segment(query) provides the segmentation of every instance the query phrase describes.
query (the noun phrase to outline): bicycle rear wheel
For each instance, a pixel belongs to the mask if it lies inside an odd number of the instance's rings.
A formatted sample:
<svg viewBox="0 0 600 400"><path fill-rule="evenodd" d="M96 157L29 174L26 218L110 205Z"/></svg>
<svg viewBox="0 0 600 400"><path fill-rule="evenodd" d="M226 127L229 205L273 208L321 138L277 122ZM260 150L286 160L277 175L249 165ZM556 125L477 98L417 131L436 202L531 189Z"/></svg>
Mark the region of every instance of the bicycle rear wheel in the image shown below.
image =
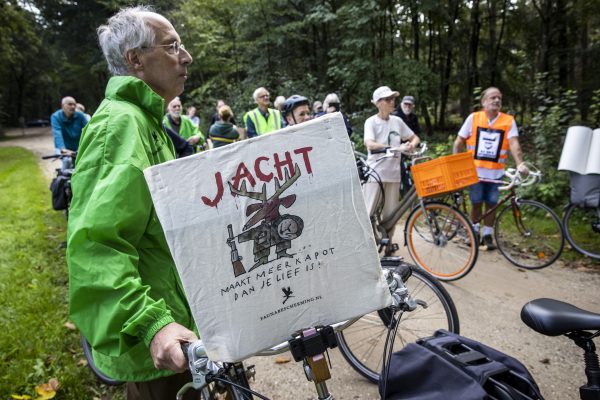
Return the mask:
<svg viewBox="0 0 600 400"><path fill-rule="evenodd" d="M565 213L563 220L564 231L566 238L572 247L579 252L589 257L600 260L600 207L594 208L583 208L570 204Z"/></svg>
<svg viewBox="0 0 600 400"><path fill-rule="evenodd" d="M394 327L397 322L401 324L394 339L394 349L398 350L422 337L431 336L437 329L444 329L459 334L459 324L458 315L454 304L449 294L437 280L416 266L410 266L412 274L405 283L412 298L416 300L419 306L413 311L400 313L393 317L391 309L387 308L365 315L356 322L342 331L337 333L338 345L341 352L344 357L356 371L374 383L378 382L383 363L384 349L388 326Z"/></svg>
<svg viewBox="0 0 600 400"><path fill-rule="evenodd" d="M444 203L432 202L425 204L425 213L420 205L414 208L409 215L405 227L405 239L410 255L416 264L438 279L445 281L457 280L468 274L475 264L478 254L478 246L475 233L467 217L460 211Z"/></svg>
<svg viewBox="0 0 600 400"><path fill-rule="evenodd" d="M497 217L494 229L496 243L501 253L512 263L520 268L531 269L538 269L546 267L555 262L561 255L564 245L564 236L559 218L550 208L541 203L531 200L517 199L515 203L504 207Z"/></svg>

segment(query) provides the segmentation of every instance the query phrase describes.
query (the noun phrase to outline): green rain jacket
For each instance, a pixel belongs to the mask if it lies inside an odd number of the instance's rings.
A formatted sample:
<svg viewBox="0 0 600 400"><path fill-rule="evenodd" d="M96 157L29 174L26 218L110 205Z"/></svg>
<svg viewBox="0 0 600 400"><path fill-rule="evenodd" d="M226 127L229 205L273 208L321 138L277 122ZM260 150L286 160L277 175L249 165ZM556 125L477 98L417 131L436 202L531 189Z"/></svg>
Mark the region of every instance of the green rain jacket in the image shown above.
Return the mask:
<svg viewBox="0 0 600 400"><path fill-rule="evenodd" d="M110 377L125 381L145 381L172 374L174 372L154 369L149 346L154 335L166 325L174 321L193 330L193 321L176 269L155 211L143 173L145 168L174 159L173 144L161 126L165 101L140 80L129 76L118 76L110 79L106 89L105 98L82 134L75 171L72 177L73 199L70 210L68 228L68 246L70 317L93 347L93 357L100 370Z"/></svg>
<svg viewBox="0 0 600 400"><path fill-rule="evenodd" d="M199 140L198 145L195 146L195 151L198 151L198 148L205 144L206 140L204 135L193 123L187 116L181 115L180 125L179 132L178 132L181 137L187 140L191 137L198 137ZM168 128L173 130L173 127L167 113L163 119L163 124Z"/></svg>

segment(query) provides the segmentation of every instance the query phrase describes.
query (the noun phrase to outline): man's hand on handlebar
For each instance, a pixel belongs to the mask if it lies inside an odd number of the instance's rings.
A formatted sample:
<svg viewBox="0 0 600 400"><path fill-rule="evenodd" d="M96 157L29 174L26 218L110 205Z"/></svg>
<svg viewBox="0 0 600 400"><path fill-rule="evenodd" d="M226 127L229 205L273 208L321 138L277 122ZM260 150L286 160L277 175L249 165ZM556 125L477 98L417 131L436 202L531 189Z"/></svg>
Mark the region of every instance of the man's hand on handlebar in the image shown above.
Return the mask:
<svg viewBox="0 0 600 400"><path fill-rule="evenodd" d="M152 341L150 346L150 350L154 365L158 369L166 369L178 372L182 372L186 370L188 366L186 359L181 349L181 342L192 342L198 339L195 333L181 325L174 322L165 326L157 332Z"/></svg>
<svg viewBox="0 0 600 400"><path fill-rule="evenodd" d="M522 178L526 178L529 174L529 172L530 172L528 168L525 164L524 161L517 166L517 170L521 176Z"/></svg>

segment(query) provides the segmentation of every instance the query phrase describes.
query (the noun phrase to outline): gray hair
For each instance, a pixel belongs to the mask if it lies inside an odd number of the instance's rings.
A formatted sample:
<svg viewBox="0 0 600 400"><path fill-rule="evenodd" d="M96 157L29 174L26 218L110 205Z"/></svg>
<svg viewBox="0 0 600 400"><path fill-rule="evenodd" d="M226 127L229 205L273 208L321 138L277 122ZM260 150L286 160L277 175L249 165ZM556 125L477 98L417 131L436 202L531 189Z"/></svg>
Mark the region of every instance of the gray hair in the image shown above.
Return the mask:
<svg viewBox="0 0 600 400"><path fill-rule="evenodd" d="M268 90L264 87L258 87L253 93L253 97L254 101L256 101L258 100L258 96L261 91L264 91L268 92Z"/></svg>
<svg viewBox="0 0 600 400"><path fill-rule="evenodd" d="M274 105L277 109L279 105L283 105L284 104L286 99L285 97L280 95L281 96L276 97L275 102L274 100Z"/></svg>
<svg viewBox="0 0 600 400"><path fill-rule="evenodd" d="M107 25L101 25L97 30L99 43L108 64L109 71L114 75L129 75L129 68L124 55L130 50L140 49L154 45L155 39L155 33L153 28L146 23L144 13L154 13L154 10L148 6L136 6L122 9L116 14L109 19Z"/></svg>
<svg viewBox="0 0 600 400"><path fill-rule="evenodd" d="M329 94L328 94L323 102L323 108L325 112L329 106L330 103L340 103L339 97L335 93L331 93Z"/></svg>

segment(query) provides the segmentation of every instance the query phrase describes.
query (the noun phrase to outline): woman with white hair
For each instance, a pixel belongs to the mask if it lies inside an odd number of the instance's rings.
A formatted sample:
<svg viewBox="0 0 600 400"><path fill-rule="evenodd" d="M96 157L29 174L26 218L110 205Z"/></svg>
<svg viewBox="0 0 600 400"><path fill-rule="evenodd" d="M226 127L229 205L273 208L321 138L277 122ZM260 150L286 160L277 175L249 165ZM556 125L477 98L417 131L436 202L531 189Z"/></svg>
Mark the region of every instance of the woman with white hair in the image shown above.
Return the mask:
<svg viewBox="0 0 600 400"><path fill-rule="evenodd" d="M323 102L323 109L325 113L341 112L340 107L341 103L338 96L334 93L328 94ZM342 114L349 138L353 134L353 130L346 115L342 113Z"/></svg>
<svg viewBox="0 0 600 400"><path fill-rule="evenodd" d="M378 108L378 113L370 117L365 121L364 130L364 143L369 152L367 163L377 174L382 182L385 202L382 212L382 219L388 219L400 203L401 164L400 154L381 160L385 155L385 150L389 149L399 152L409 152L419 144L420 140L400 118L391 114L394 110L395 98L399 96L399 92L393 91L388 86L383 86L376 89L373 94L372 103ZM366 183L363 187L363 192L367 206L367 210L370 216L379 202L380 190L379 183L373 180Z"/></svg>

